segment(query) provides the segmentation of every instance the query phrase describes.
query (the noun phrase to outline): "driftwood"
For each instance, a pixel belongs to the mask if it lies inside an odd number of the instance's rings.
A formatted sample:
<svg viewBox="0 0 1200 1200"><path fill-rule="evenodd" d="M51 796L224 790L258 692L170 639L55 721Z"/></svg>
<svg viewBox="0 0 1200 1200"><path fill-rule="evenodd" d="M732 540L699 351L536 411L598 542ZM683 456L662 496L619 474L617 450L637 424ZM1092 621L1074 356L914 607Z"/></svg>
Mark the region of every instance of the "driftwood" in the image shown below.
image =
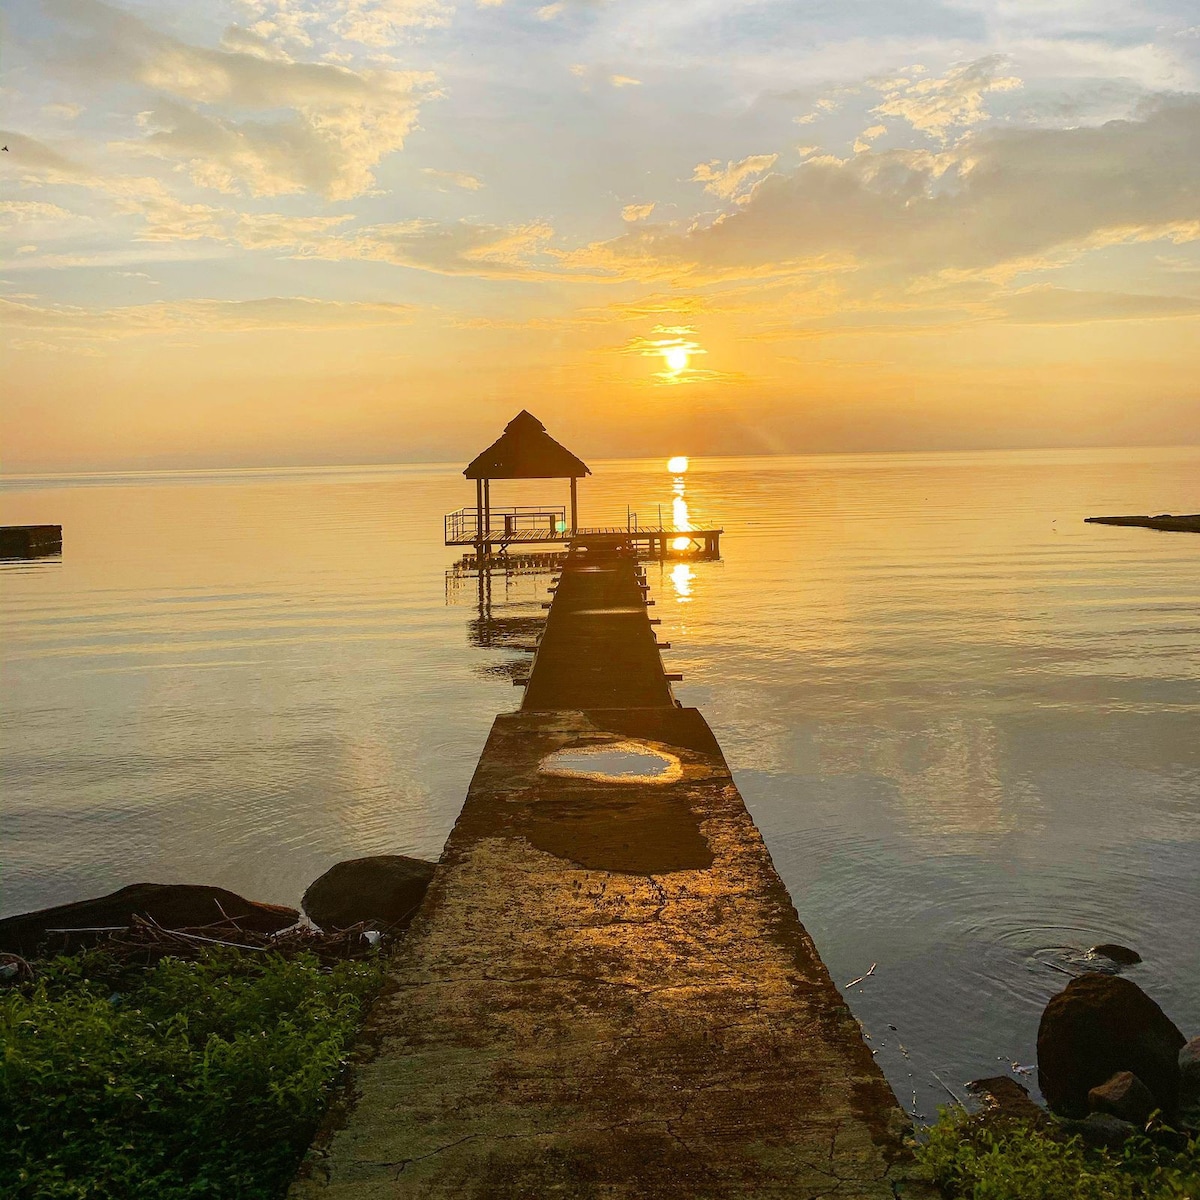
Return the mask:
<svg viewBox="0 0 1200 1200"><path fill-rule="evenodd" d="M152 919L134 914L128 926L65 928L46 931L67 938L85 933L97 936L92 943L93 948L128 966L151 965L165 957L195 960L217 947L246 952L251 955L277 954L290 958L310 953L326 966L337 962L369 958L390 940L364 924L330 933L305 925L295 925L277 933L266 933L242 928L237 918L228 918L199 927L168 929ZM36 959L32 966L21 959L20 982L33 978L37 965ZM2 955L0 959L13 962L18 956Z"/></svg>

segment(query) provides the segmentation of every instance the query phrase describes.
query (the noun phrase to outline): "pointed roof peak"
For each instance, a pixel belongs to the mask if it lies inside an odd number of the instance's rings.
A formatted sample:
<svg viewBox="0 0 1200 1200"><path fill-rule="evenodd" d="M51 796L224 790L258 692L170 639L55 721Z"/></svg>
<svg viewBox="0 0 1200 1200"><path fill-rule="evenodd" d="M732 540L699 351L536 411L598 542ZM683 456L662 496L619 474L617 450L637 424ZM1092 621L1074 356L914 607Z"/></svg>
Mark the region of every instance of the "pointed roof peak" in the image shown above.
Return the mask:
<svg viewBox="0 0 1200 1200"><path fill-rule="evenodd" d="M522 409L505 427L505 433L527 431L538 431L545 432L546 427L526 409Z"/></svg>
<svg viewBox="0 0 1200 1200"><path fill-rule="evenodd" d="M592 473L585 463L548 435L543 424L524 408L506 426L502 436L473 460L464 471L465 477L473 479L536 478L578 478Z"/></svg>

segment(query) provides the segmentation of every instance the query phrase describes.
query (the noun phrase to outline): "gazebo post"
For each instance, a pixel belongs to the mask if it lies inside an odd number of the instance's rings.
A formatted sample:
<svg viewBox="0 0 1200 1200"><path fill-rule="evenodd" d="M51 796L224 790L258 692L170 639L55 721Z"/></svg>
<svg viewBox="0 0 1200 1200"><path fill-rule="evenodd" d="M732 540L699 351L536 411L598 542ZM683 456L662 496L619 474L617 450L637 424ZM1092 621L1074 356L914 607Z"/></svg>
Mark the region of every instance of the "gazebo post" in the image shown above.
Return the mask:
<svg viewBox="0 0 1200 1200"><path fill-rule="evenodd" d="M577 516L577 480L575 476L570 476L570 531L573 536L577 534L578 527Z"/></svg>
<svg viewBox="0 0 1200 1200"><path fill-rule="evenodd" d="M483 483L481 479L476 479L477 503L476 547L479 558L483 556L484 536L484 514Z"/></svg>
<svg viewBox="0 0 1200 1200"><path fill-rule="evenodd" d="M484 524L485 552L490 556L491 552L490 533L491 514L490 509L490 479L484 477L483 482L483 502Z"/></svg>

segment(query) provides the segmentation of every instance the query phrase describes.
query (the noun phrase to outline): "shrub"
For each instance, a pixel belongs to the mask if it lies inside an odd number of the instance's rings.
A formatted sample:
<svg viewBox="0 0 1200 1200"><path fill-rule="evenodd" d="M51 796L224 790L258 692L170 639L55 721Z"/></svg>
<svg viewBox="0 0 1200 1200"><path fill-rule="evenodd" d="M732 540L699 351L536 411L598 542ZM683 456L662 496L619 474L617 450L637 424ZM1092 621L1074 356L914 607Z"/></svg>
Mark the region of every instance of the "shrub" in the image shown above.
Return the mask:
<svg viewBox="0 0 1200 1200"><path fill-rule="evenodd" d="M1200 1143L1177 1135L1161 1141L1139 1136L1130 1140L1121 1152L1088 1147L1076 1136L1065 1136L1054 1128L1044 1129L1013 1121L984 1121L963 1111L943 1109L916 1153L923 1175L940 1187L947 1196L975 1200L1196 1200L1200 1195Z"/></svg>
<svg viewBox="0 0 1200 1200"><path fill-rule="evenodd" d="M15 1200L256 1199L281 1196L314 1132L330 1084L342 1065L366 999L378 986L382 969L374 962L342 962L327 970L311 954L293 958L216 949L191 962L165 957L150 968L131 970L98 951L42 964L36 984L0 996L0 1193Z"/></svg>

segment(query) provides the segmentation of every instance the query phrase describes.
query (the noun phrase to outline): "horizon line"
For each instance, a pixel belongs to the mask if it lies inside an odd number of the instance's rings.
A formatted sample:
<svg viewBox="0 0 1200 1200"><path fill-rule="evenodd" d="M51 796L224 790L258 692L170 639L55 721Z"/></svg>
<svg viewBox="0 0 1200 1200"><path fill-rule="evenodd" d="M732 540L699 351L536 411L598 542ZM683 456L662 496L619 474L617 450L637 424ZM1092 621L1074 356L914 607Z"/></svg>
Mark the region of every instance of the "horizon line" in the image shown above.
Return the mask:
<svg viewBox="0 0 1200 1200"><path fill-rule="evenodd" d="M416 459L406 461L329 462L321 463L179 466L168 467L89 469L70 471L35 471L7 473L0 466L0 486L9 481L145 477L177 475L246 474L269 472L284 474L312 471L394 470L400 468L466 468L459 460L435 459ZM1094 451L1166 450L1171 451L1200 450L1200 442L1190 443L1136 443L1116 445L1003 446L910 449L822 450L728 454L680 454L695 462L751 459L899 457L970 454L1037 454ZM644 454L629 456L609 456L592 459L596 463L636 463L670 459L671 454Z"/></svg>

